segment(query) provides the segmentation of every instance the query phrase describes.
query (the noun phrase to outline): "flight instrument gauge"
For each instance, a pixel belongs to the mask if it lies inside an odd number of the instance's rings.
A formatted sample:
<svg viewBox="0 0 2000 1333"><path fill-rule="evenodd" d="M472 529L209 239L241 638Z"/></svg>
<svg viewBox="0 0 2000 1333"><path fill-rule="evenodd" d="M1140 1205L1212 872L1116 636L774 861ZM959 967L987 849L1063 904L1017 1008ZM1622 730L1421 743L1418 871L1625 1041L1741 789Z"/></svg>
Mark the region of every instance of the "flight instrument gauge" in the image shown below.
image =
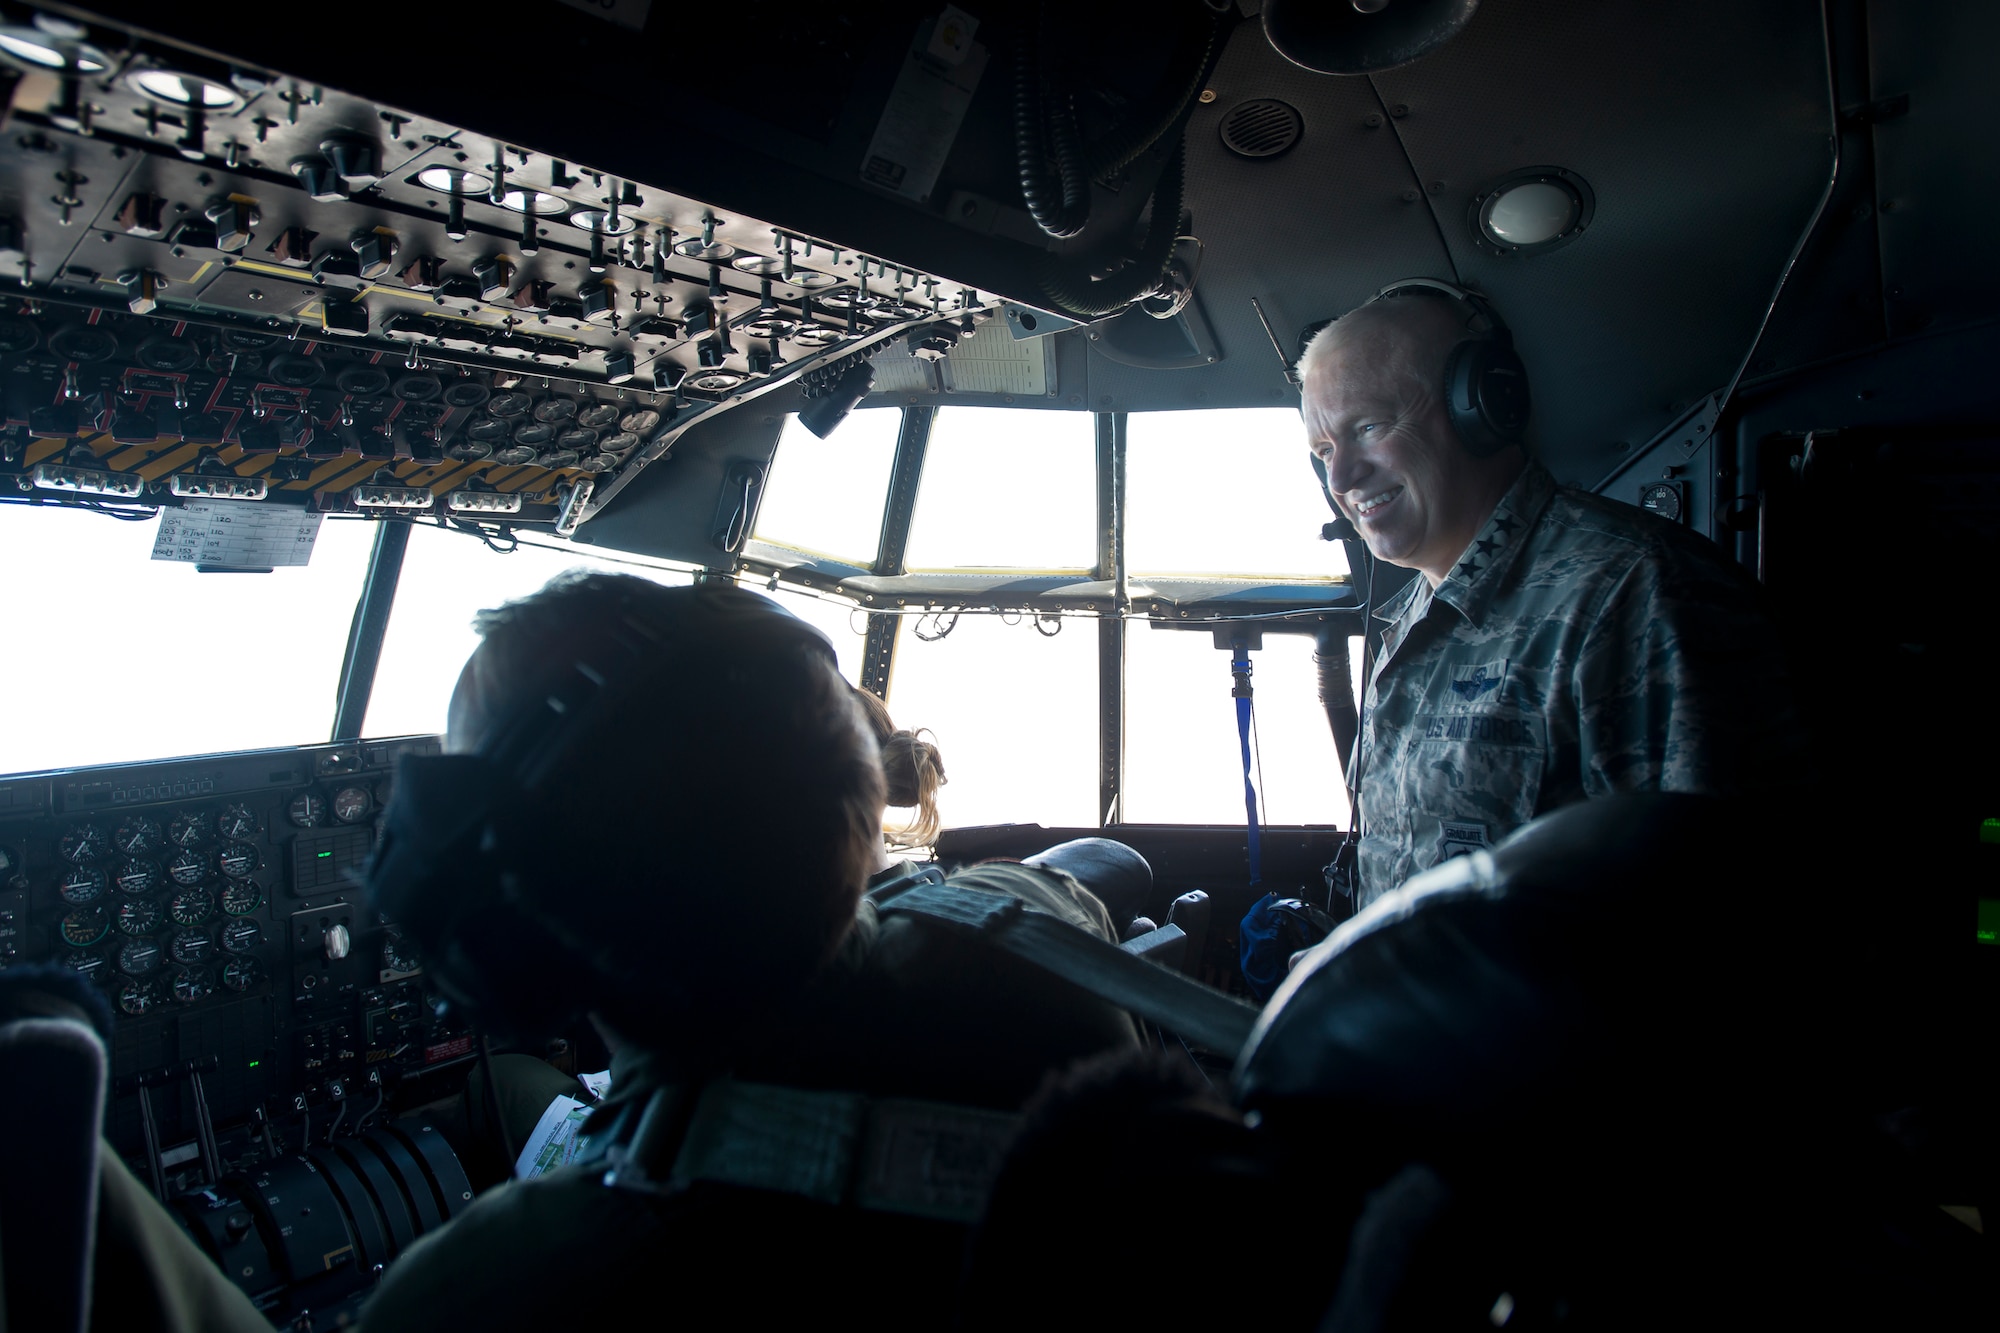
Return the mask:
<svg viewBox="0 0 2000 1333"><path fill-rule="evenodd" d="M162 960L162 950L156 942L150 939L134 939L122 946L117 953L117 962L119 970L129 976L140 976L150 972L159 966Z"/></svg>
<svg viewBox="0 0 2000 1333"><path fill-rule="evenodd" d="M255 960L248 958L232 958L223 967L220 974L221 985L233 992L242 993L253 987L262 976Z"/></svg>
<svg viewBox="0 0 2000 1333"><path fill-rule="evenodd" d="M176 815L167 828L167 837L174 845L185 848L196 846L205 839L207 832L207 820L197 813L184 811Z"/></svg>
<svg viewBox="0 0 2000 1333"><path fill-rule="evenodd" d="M225 839L236 840L246 839L254 835L257 829L257 820L247 806L237 803L226 806L217 818L217 829Z"/></svg>
<svg viewBox="0 0 2000 1333"><path fill-rule="evenodd" d="M80 865L67 870L58 883L58 892L64 901L79 906L94 902L104 894L108 881L104 871L96 866Z"/></svg>
<svg viewBox="0 0 2000 1333"><path fill-rule="evenodd" d="M116 868L115 881L120 891L126 895L139 896L154 892L160 885L160 874L158 866L150 860L139 857L128 857Z"/></svg>
<svg viewBox="0 0 2000 1333"><path fill-rule="evenodd" d="M70 827L61 837L58 850L62 859L75 863L92 860L102 855L108 850L109 840L101 827L93 824L81 824Z"/></svg>
<svg viewBox="0 0 2000 1333"><path fill-rule="evenodd" d="M367 788L360 786L347 786L335 791L331 801L331 807L335 819L344 824L355 824L366 818L372 808L372 797Z"/></svg>
<svg viewBox="0 0 2000 1333"><path fill-rule="evenodd" d="M134 979L126 982L119 990L117 998L120 1009L129 1015L140 1016L151 1010L156 1002L156 991L150 982Z"/></svg>
<svg viewBox="0 0 2000 1333"><path fill-rule="evenodd" d="M205 998L214 992L214 975L208 968L194 967L177 967L169 975L169 985L172 998L179 1002L193 1002Z"/></svg>
<svg viewBox="0 0 2000 1333"><path fill-rule="evenodd" d="M64 966L86 978L94 980L102 977L105 961L103 955L93 952L80 950L69 953L63 960Z"/></svg>
<svg viewBox="0 0 2000 1333"><path fill-rule="evenodd" d="M209 890L198 886L180 890L169 899L168 914L175 923L184 926L196 926L209 919L215 908L215 897Z"/></svg>
<svg viewBox="0 0 2000 1333"><path fill-rule="evenodd" d="M199 930L185 930L176 935L170 942L169 951L175 961L185 965L197 965L209 961L214 955L214 942L206 932Z"/></svg>
<svg viewBox="0 0 2000 1333"><path fill-rule="evenodd" d="M231 882L223 888L220 900L222 909L226 915L241 917L255 912L264 904L264 896L259 886L252 882Z"/></svg>
<svg viewBox="0 0 2000 1333"><path fill-rule="evenodd" d="M422 957L411 942L403 938L397 929L390 927L386 932L382 949L382 970L398 973L408 974L420 971L423 966Z"/></svg>
<svg viewBox="0 0 2000 1333"><path fill-rule="evenodd" d="M174 883L185 887L200 884L208 877L209 867L207 859L202 853L192 850L183 850L175 855L167 864L167 873Z"/></svg>
<svg viewBox="0 0 2000 1333"><path fill-rule="evenodd" d="M156 900L143 898L125 899L117 908L116 919L118 928L122 934L136 937L146 935L159 928L165 916Z"/></svg>
<svg viewBox="0 0 2000 1333"><path fill-rule="evenodd" d="M261 927L253 920L239 919L229 923L222 928L220 942L223 948L232 953L245 953L255 949L262 941Z"/></svg>
<svg viewBox="0 0 2000 1333"><path fill-rule="evenodd" d="M139 856L157 849L161 845L163 836L160 825L153 819L140 815L133 815L121 822L114 831L112 840L115 847L129 856Z"/></svg>
<svg viewBox="0 0 2000 1333"><path fill-rule="evenodd" d="M62 938L67 944L77 948L85 948L105 938L110 929L110 913L103 904L94 904L71 912L62 919L59 930Z"/></svg>
<svg viewBox="0 0 2000 1333"><path fill-rule="evenodd" d="M224 876L234 880L248 880L257 869L259 858L256 848L248 843L231 842L218 853L217 863Z"/></svg>
<svg viewBox="0 0 2000 1333"><path fill-rule="evenodd" d="M302 828L318 827L324 820L326 815L326 804L324 799L315 792L305 792L294 798L288 806L287 816L295 826Z"/></svg>

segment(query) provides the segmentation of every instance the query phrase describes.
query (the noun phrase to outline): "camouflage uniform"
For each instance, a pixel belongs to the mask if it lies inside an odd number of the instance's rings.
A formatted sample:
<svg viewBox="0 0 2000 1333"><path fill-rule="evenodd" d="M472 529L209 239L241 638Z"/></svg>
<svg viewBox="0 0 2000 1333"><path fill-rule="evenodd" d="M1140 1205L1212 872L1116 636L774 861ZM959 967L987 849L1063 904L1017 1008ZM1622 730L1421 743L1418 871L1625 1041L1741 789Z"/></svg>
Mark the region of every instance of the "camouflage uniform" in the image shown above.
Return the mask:
<svg viewBox="0 0 2000 1333"><path fill-rule="evenodd" d="M1391 623L1381 636L1369 685L1359 787L1361 905L1440 861L1493 843L1535 816L1586 798L1633 790L1670 790L1729 795L1768 789L1798 773L1804 749L1775 633L1759 609L1756 585L1707 541L1641 510L1557 484L1541 464L1530 461L1449 576L1434 589L1420 576L1375 615Z"/></svg>

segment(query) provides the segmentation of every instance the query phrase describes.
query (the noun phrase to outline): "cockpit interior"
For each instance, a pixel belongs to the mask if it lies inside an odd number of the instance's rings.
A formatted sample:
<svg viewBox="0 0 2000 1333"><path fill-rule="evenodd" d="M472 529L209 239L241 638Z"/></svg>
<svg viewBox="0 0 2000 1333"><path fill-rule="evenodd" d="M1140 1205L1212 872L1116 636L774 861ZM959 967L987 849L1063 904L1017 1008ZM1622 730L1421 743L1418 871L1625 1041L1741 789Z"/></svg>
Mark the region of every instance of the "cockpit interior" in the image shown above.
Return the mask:
<svg viewBox="0 0 2000 1333"><path fill-rule="evenodd" d="M1639 932L1694 958L1678 985L1702 989L1702 940L1779 903L1797 930L1769 935L1760 958L1843 957L1820 1023L1851 1042L1843 1106L1880 1129L1926 1214L1896 1232L1910 1322L1993 1306L1992 1209L2000 1206L1991 1025L2000 996L2000 718L1979 683L1993 659L1977 600L2000 537L2000 277L1980 255L1999 206L1999 9L1969 0L1319 0L743 0L716 12L641 0L343 10L0 3L0 643L0 977L49 966L80 976L110 1015L99 1109L104 1147L274 1327L363 1328L384 1273L518 1170L480 1135L501 1057L531 1057L587 1087L614 1050L590 1024L511 1041L441 995L415 938L363 891L405 765L440 756L476 617L574 570L755 591L825 635L840 673L942 754L937 823L898 851L947 870L1109 837L1151 867L1110 943L1238 1007L1234 1039L1195 1039L1132 1000L1140 1037L1226 1093L1248 1025L1291 965L1358 912L1337 882L1383 619L1415 571L1374 555L1310 449L1299 362L1316 333L1400 283L1443 283L1496 312L1533 389L1519 446L1562 486L1675 527L1753 582L1781 641L1815 750L1786 818L1676 853L1691 870ZM1355 1313L1336 1253L1305 1328L1621 1326L1626 1311L1496 1290L1472 1314ZM86 1245L78 1300L28 1293L39 1197L0 1183L0 1270L14 1327L90 1328ZM41 1067L4 1052L6 1116L22 1149L66 1113ZM528 816L549 853L647 835L616 820ZM1247 919L1278 922L1255 981Z"/></svg>

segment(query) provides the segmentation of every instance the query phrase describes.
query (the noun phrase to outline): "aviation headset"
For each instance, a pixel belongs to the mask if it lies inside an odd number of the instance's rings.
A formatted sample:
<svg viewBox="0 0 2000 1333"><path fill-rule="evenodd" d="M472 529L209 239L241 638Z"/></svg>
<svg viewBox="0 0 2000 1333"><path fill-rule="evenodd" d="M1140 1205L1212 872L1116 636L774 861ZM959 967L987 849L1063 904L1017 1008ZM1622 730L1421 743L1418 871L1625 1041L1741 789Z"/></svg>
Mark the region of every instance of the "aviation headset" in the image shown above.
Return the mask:
<svg viewBox="0 0 2000 1333"><path fill-rule="evenodd" d="M410 934L424 954L427 977L458 1013L478 1027L520 1034L536 1032L639 990L600 959L601 949L548 906L544 893L575 880L576 869L561 865L533 805L647 690L671 679L738 669L717 657L715 632L820 654L834 667L833 649L821 634L769 600L727 585L702 584L686 588L645 587L646 597L674 604L667 618L640 604L636 589L621 594L607 630L566 651L567 663L552 682L536 682L527 701L492 726L474 753L402 756L380 843L366 870L367 889L376 910ZM647 992L673 987L672 977L644 978Z"/></svg>
<svg viewBox="0 0 2000 1333"><path fill-rule="evenodd" d="M1443 379L1446 408L1461 445L1475 458L1486 458L1509 446L1522 443L1530 409L1529 383L1510 331L1489 301L1478 293L1441 280L1417 277L1400 280L1382 289L1364 305L1406 295L1421 295L1453 302L1464 314L1465 335L1448 354ZM1333 321L1310 325L1301 338L1305 342ZM1315 455L1312 462L1325 490L1325 464Z"/></svg>

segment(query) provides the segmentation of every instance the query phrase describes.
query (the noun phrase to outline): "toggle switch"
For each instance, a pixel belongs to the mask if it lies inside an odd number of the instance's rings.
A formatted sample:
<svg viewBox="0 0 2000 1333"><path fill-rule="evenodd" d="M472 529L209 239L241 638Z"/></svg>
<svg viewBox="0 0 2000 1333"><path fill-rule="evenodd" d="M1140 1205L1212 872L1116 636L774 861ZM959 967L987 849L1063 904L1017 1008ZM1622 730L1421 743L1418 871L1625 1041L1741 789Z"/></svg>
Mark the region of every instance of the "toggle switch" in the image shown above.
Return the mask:
<svg viewBox="0 0 2000 1333"><path fill-rule="evenodd" d="M538 253L540 247L537 215L531 209L523 212L522 231L519 246L522 255L533 255Z"/></svg>
<svg viewBox="0 0 2000 1333"><path fill-rule="evenodd" d="M398 248L396 236L376 229L358 233L351 238L349 244L357 257L360 277L371 280L384 276L390 271L391 262Z"/></svg>
<svg viewBox="0 0 2000 1333"><path fill-rule="evenodd" d="M429 255L419 255L409 262L398 276L401 282L414 291L429 292L436 290L441 280L442 260Z"/></svg>
<svg viewBox="0 0 2000 1333"><path fill-rule="evenodd" d="M166 200L147 192L138 192L128 197L116 216L114 223L128 234L150 239L157 238L164 234L163 212Z"/></svg>
<svg viewBox="0 0 2000 1333"><path fill-rule="evenodd" d="M464 216L464 201L462 196L455 193L449 196L445 233L451 241L460 242L466 239L467 233Z"/></svg>
<svg viewBox="0 0 2000 1333"><path fill-rule="evenodd" d="M590 245L588 261L589 271L594 274L601 274L606 271L604 244L604 232L593 229L590 234Z"/></svg>
<svg viewBox="0 0 2000 1333"><path fill-rule="evenodd" d="M259 219L258 211L246 202L235 199L228 199L204 209L204 216L213 223L216 231L216 248L226 252L241 252L250 241L252 230Z"/></svg>
<svg viewBox="0 0 2000 1333"><path fill-rule="evenodd" d="M310 265L312 243L319 233L301 226L292 226L284 229L267 250L278 262L288 267L303 268Z"/></svg>
<svg viewBox="0 0 2000 1333"><path fill-rule="evenodd" d="M288 167L309 196L316 202L333 202L346 199L347 193L332 165L324 156L308 155L293 159Z"/></svg>

